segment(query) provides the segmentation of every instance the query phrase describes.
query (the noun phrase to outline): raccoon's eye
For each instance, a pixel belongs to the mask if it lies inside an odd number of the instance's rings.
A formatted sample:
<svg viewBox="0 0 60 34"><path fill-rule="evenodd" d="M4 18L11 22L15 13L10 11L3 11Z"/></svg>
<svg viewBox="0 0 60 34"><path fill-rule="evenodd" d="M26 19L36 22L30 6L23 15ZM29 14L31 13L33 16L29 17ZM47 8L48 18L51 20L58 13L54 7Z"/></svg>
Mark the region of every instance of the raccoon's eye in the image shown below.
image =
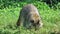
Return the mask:
<svg viewBox="0 0 60 34"><path fill-rule="evenodd" d="M40 21L38 19L37 23L38 25Z"/></svg>
<svg viewBox="0 0 60 34"><path fill-rule="evenodd" d="M34 20L30 20L31 23L34 23Z"/></svg>

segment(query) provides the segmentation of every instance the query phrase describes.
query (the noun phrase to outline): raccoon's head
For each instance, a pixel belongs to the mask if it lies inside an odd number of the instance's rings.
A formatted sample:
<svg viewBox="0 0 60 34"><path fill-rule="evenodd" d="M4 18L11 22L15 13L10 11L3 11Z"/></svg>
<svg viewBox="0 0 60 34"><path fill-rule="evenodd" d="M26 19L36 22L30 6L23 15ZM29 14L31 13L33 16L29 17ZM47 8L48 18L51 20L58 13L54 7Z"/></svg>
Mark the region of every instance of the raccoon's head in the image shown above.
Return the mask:
<svg viewBox="0 0 60 34"><path fill-rule="evenodd" d="M35 14L31 15L30 15L28 19L28 28L32 28L39 29L41 26L42 28L43 22L42 24L41 19L39 15Z"/></svg>

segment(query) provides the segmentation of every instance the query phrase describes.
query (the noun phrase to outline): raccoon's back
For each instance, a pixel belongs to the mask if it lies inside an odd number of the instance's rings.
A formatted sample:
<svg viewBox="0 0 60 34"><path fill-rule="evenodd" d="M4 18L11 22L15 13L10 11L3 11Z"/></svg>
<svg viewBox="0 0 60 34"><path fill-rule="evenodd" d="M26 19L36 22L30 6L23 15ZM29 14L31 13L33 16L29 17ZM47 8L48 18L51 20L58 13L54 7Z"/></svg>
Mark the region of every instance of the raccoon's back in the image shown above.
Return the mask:
<svg viewBox="0 0 60 34"><path fill-rule="evenodd" d="M22 9L20 13L26 16L26 15L35 13L39 15L37 8L32 4L29 4L25 5Z"/></svg>

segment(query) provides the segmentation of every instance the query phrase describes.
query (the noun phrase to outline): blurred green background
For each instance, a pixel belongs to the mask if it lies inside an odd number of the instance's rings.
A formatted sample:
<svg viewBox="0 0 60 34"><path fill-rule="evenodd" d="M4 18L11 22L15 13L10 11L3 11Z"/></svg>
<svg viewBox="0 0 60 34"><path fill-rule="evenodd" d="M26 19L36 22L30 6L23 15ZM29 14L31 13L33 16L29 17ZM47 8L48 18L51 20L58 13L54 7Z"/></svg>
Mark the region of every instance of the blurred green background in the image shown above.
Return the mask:
<svg viewBox="0 0 60 34"><path fill-rule="evenodd" d="M0 34L56 34L60 34L60 11L59 13L60 9L60 0L0 0ZM42 28L39 29L41 30L34 32L35 31L30 31L26 29L22 28L24 27L18 28L16 28L16 23L18 19L19 13L22 7L26 4L30 4L30 3L36 6L37 7L39 12L42 19L43 24L44 24ZM37 32L38 33L36 33L36 32Z"/></svg>

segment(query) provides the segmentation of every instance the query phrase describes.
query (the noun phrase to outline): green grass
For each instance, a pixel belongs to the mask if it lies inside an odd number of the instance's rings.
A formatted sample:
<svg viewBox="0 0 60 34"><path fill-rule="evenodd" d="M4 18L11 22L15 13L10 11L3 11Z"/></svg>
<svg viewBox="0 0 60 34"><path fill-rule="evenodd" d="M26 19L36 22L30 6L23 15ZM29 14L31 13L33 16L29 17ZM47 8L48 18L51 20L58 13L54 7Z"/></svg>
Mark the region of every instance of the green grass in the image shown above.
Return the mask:
<svg viewBox="0 0 60 34"><path fill-rule="evenodd" d="M0 34L58 34L59 33L60 34L60 11L59 13L60 10L59 9L55 9L54 11L54 9L50 9L46 4L42 2L37 2L39 3L35 2L37 3L33 3L38 9L41 17L42 19L43 24L44 24L42 28L40 28L40 30L35 31L31 30L33 31L28 30L23 27L19 28L16 28L16 23L18 19L19 13L22 7L16 7L10 6L9 8L7 7L3 9L0 9ZM21 4L24 4L24 2L20 3L19 2L19 6ZM26 1L25 4L27 4Z"/></svg>

